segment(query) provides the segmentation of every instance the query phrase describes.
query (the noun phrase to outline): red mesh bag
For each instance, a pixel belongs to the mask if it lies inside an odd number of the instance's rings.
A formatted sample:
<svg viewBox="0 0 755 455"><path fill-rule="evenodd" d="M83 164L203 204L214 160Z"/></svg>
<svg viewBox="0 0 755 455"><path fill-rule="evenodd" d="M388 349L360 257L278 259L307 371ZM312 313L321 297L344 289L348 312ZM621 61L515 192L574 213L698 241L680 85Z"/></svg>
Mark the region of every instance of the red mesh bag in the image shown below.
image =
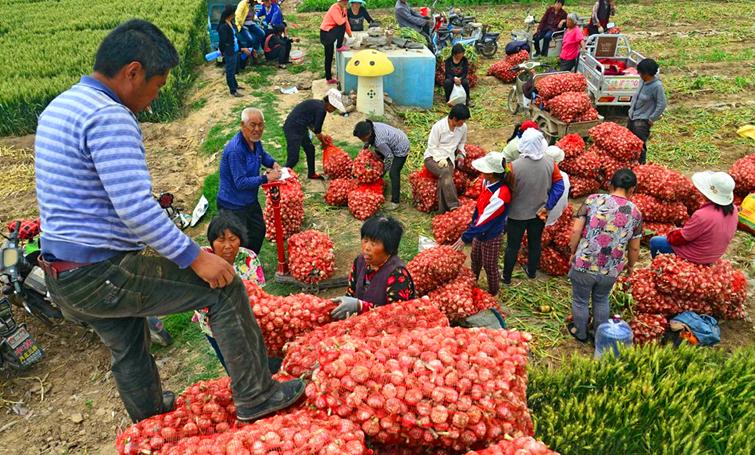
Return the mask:
<svg viewBox="0 0 755 455"><path fill-rule="evenodd" d="M608 190L611 179L618 170L626 168L630 169L638 164L636 161L627 161L623 162L618 160L606 153L601 151L597 151L600 162L600 171L602 175L602 187ZM596 146L592 146L591 149L596 148Z"/></svg>
<svg viewBox="0 0 755 455"><path fill-rule="evenodd" d="M548 101L547 106L552 115L566 123L571 123L576 121L581 118L586 113L593 109L591 101L586 92L566 92L556 96Z"/></svg>
<svg viewBox="0 0 755 455"><path fill-rule="evenodd" d="M690 179L678 172L661 165L652 164L637 165L633 168L638 180L637 192L650 195L660 200L671 202L683 202L688 199L696 193L696 191Z"/></svg>
<svg viewBox="0 0 755 455"><path fill-rule="evenodd" d="M646 194L637 194L632 197L632 201L637 207L643 215L643 219L650 221L668 223L680 225L686 221L689 217L686 206L679 202L664 202Z"/></svg>
<svg viewBox="0 0 755 455"><path fill-rule="evenodd" d="M574 122L584 122L597 120L599 117L599 113L594 107L590 106L589 108L574 118Z"/></svg>
<svg viewBox="0 0 755 455"><path fill-rule="evenodd" d="M569 159L565 159L559 164L559 168L568 173L570 177L574 176L595 179L600 178L601 158L599 154L591 147L588 151L574 158Z"/></svg>
<svg viewBox="0 0 755 455"><path fill-rule="evenodd" d="M416 330L364 340L348 336L328 339L321 347L319 360L320 366L313 374L313 379L306 389L307 401L318 409L353 420L374 441L386 444L402 443L412 447L441 447L458 450L501 440L508 436L532 435L533 430L526 399L526 368L529 334L517 331L437 327Z"/></svg>
<svg viewBox="0 0 755 455"><path fill-rule="evenodd" d="M462 164L458 165L458 169L469 175L472 179L479 175L479 171L472 167L472 162L477 159L484 157L487 153L483 148L470 144L465 144L465 153L466 157Z"/></svg>
<svg viewBox="0 0 755 455"><path fill-rule="evenodd" d="M750 154L734 162L729 171L729 173L735 181L735 192L742 196L746 196L750 193L755 191L755 154Z"/></svg>
<svg viewBox="0 0 755 455"><path fill-rule="evenodd" d="M482 191L483 180L480 176L475 179L469 184L467 190L464 194L464 196L475 200L479 197Z"/></svg>
<svg viewBox="0 0 755 455"><path fill-rule="evenodd" d="M415 256L412 260L407 263L406 267L413 279L416 291L418 295L425 295L429 292L446 283L458 275L461 268L466 258L463 252L456 251L449 246L437 246L421 252Z"/></svg>
<svg viewBox="0 0 755 455"><path fill-rule="evenodd" d="M409 175L409 182L412 189L412 197L414 206L418 211L428 213L438 209L437 180L433 177L428 177L422 174L425 173L430 174L423 166L423 171L415 171Z"/></svg>
<svg viewBox="0 0 755 455"><path fill-rule="evenodd" d="M569 177L570 185L570 198L580 198L595 193L600 189L601 185L599 181L595 179L577 176L572 176L570 173Z"/></svg>
<svg viewBox="0 0 755 455"><path fill-rule="evenodd" d="M357 188L348 193L348 207L353 216L360 220L365 220L377 213L385 201L383 194L378 194L368 188L363 189Z"/></svg>
<svg viewBox="0 0 755 455"><path fill-rule="evenodd" d="M399 333L404 331L424 328L449 326L449 321L429 299L424 298L414 300L397 302L375 308L365 313L340 321L336 321L318 328L298 338L287 345L281 370L290 375L297 377L311 372L316 368L319 355L319 347L322 341L335 336L350 335L358 339L365 339L373 337Z"/></svg>
<svg viewBox="0 0 755 455"><path fill-rule="evenodd" d="M337 306L333 301L306 294L294 294L283 297L270 295L264 292L260 287L249 281L244 281L250 300L253 312L262 332L269 357L282 357L283 348L287 343L316 328L332 321L330 313Z"/></svg>
<svg viewBox="0 0 755 455"><path fill-rule="evenodd" d="M442 214L434 216L432 220L432 229L434 237L437 243L442 244L452 244L458 240L470 224L476 204L476 202L471 200L466 200L460 204L458 209Z"/></svg>
<svg viewBox="0 0 755 455"><path fill-rule="evenodd" d="M430 299L449 320L454 321L466 318L488 308L476 308L475 303L480 303L480 301L475 302L473 295L473 290L475 287L475 278L472 272L469 268L464 267L457 277L448 283L429 293L428 296Z"/></svg>
<svg viewBox="0 0 755 455"><path fill-rule="evenodd" d="M639 159L643 146L643 142L629 130L622 126L612 122L603 122L590 129L588 133L594 144L620 162L635 161Z"/></svg>
<svg viewBox="0 0 755 455"><path fill-rule="evenodd" d="M669 223L663 223L648 221L643 221L643 239L648 239L654 236L664 236L676 228L675 224Z"/></svg>
<svg viewBox="0 0 755 455"><path fill-rule="evenodd" d="M335 206L346 206L348 203L348 193L355 189L356 189L358 183L356 179L350 178L338 178L330 181L328 188L324 196L324 199L327 204Z"/></svg>
<svg viewBox="0 0 755 455"><path fill-rule="evenodd" d="M314 230L308 230L291 236L288 241L289 263L289 268L291 276L304 283L315 284L325 280L333 276L335 268L335 257L333 249L333 243L327 234Z"/></svg>
<svg viewBox="0 0 755 455"><path fill-rule="evenodd" d="M468 184L468 178L466 174L458 169L455 169L453 173L453 181L458 195L463 195L466 191Z"/></svg>
<svg viewBox="0 0 755 455"><path fill-rule="evenodd" d="M166 444L160 453L168 455L233 454L325 455L340 455L344 454L365 455L372 453L365 445L364 434L355 423L339 417L305 409L266 418L237 428L223 434L185 439L173 444Z"/></svg>
<svg viewBox="0 0 755 455"><path fill-rule="evenodd" d="M547 274L553 276L564 276L568 274L570 268L569 257L565 255L561 252L551 247L544 247L542 250L540 259L538 269ZM519 262L525 265L528 263L527 252L526 248L521 250L518 258Z"/></svg>
<svg viewBox="0 0 755 455"><path fill-rule="evenodd" d="M668 328L669 324L665 317L659 314L640 313L635 315L635 317L629 324L633 334L633 342L636 344L645 344L651 342L656 342L660 341L663 335Z"/></svg>
<svg viewBox="0 0 755 455"><path fill-rule="evenodd" d="M577 73L564 73L560 74L556 74L540 78L534 83L539 96L546 100L550 99L566 92L587 92L587 82L583 74Z"/></svg>
<svg viewBox="0 0 755 455"><path fill-rule="evenodd" d="M550 449L543 443L530 436L522 436L510 440L505 439L484 449L476 451L470 451L465 455L559 455L558 453Z"/></svg>
<svg viewBox="0 0 755 455"><path fill-rule="evenodd" d="M565 157L569 159L574 158L584 153L586 145L583 138L578 134L567 134L554 144L564 151Z"/></svg>
<svg viewBox="0 0 755 455"><path fill-rule="evenodd" d="M304 217L304 206L303 208L304 194L301 185L296 174L291 170L291 177L285 180L283 184L278 187L280 192L280 209L283 232L283 238L286 239L295 233L300 232ZM275 241L276 233L274 217L274 212L271 199L271 189L265 189L266 198L266 202L263 215L266 226L266 238L271 241Z"/></svg>
<svg viewBox="0 0 755 455"><path fill-rule="evenodd" d="M348 179L352 177L351 172L353 164L351 157L343 150L331 144L326 146L323 150L323 168L325 175L329 177L331 180L338 179Z"/></svg>
<svg viewBox="0 0 755 455"><path fill-rule="evenodd" d="M40 220L41 219L37 218L33 220L25 219L21 221L18 237L21 240L30 240L34 238L39 235L40 231ZM10 233L15 231L16 224L18 220L15 220L8 223L7 228Z"/></svg>
<svg viewBox="0 0 755 455"><path fill-rule="evenodd" d="M513 67L528 60L529 60L529 54L526 50L522 50L517 53L509 55L491 65L487 73L489 76L493 76L504 82L509 83L514 81L517 73L512 70Z"/></svg>
<svg viewBox="0 0 755 455"><path fill-rule="evenodd" d="M354 176L360 183L367 184L380 180L384 170L384 162L377 158L375 154L369 150L363 149L354 160L352 171Z"/></svg>
<svg viewBox="0 0 755 455"><path fill-rule="evenodd" d="M630 287L635 304L634 311L641 313L659 314L669 316L676 315L682 311L680 306L674 298L665 295L658 292L655 285L655 275L653 271L649 269L639 269L634 272L631 277L626 280Z"/></svg>

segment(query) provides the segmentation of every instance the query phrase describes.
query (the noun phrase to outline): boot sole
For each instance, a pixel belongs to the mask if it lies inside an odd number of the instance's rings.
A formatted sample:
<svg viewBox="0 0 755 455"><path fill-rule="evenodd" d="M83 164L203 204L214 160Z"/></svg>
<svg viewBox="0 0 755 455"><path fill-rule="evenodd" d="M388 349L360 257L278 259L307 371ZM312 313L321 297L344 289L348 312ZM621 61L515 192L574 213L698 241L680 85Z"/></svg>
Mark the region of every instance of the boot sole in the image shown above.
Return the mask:
<svg viewBox="0 0 755 455"><path fill-rule="evenodd" d="M241 418L242 417L237 416L237 419L239 422L248 423L286 408L296 403L304 394L304 388L302 388L301 392L291 399L274 406L266 409L250 416Z"/></svg>

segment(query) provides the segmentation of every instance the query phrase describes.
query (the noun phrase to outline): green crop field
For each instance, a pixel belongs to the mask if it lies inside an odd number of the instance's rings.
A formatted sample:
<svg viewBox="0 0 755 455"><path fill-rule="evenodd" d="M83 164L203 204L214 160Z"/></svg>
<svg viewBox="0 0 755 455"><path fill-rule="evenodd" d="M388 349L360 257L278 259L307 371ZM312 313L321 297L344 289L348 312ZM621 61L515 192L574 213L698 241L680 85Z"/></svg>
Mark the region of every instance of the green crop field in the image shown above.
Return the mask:
<svg viewBox="0 0 755 455"><path fill-rule="evenodd" d="M181 58L180 66L174 70L159 99L154 102L152 120L172 118L181 110L183 96L191 84L193 69L205 46L206 2L202 0L135 0L121 3L104 0L70 0L48 1L26 0L1 0L0 5L0 46L3 55L0 67L0 135L29 133L35 131L37 116L54 97L91 71L97 46L106 34L124 20L135 18L150 20L160 27L176 47Z"/></svg>

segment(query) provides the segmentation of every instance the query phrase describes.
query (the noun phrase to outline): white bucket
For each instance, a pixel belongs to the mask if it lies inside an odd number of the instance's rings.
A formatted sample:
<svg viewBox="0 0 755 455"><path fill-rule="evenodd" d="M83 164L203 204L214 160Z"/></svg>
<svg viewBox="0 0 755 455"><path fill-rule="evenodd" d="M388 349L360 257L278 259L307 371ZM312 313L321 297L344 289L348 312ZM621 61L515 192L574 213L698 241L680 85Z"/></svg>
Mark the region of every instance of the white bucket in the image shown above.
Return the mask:
<svg viewBox="0 0 755 455"><path fill-rule="evenodd" d="M304 57L304 52L301 50L291 50L289 58L292 64L299 64L303 63Z"/></svg>

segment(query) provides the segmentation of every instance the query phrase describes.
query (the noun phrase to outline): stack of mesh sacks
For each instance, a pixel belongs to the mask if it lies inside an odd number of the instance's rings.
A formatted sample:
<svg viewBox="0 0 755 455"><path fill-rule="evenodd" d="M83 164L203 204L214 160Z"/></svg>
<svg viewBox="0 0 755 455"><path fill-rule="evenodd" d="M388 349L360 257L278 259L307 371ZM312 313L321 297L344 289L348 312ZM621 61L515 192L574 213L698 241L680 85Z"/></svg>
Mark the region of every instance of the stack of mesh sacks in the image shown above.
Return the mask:
<svg viewBox="0 0 755 455"><path fill-rule="evenodd" d="M516 78L517 72L513 71L513 67L529 60L529 54L526 50L522 50L514 54L507 55L507 56L491 65L486 75L493 76L506 83L512 83Z"/></svg>
<svg viewBox="0 0 755 455"><path fill-rule="evenodd" d="M362 150L353 161L346 152L336 146L331 141L326 144L323 154L323 165L325 174L329 177L330 181L324 198L327 204L335 206L347 206L352 214L359 220L363 220L375 214L384 203L383 188L384 184L383 179L384 163L368 150Z"/></svg>
<svg viewBox="0 0 755 455"><path fill-rule="evenodd" d="M575 198L588 195L600 188L607 189L611 178L616 171L622 168L632 168L637 166L643 145L642 141L626 128L612 122L604 122L592 128L588 131L592 144L587 151L579 148L579 142L574 135L567 135L556 143L565 151L565 159L558 166L569 174L571 186L570 195Z"/></svg>
<svg viewBox="0 0 755 455"><path fill-rule="evenodd" d="M535 83L537 94L536 103L546 110L550 111L554 117L566 123L589 121L596 120L599 112L593 107L587 92L587 81L582 73L561 73L539 78Z"/></svg>
<svg viewBox="0 0 755 455"><path fill-rule="evenodd" d="M468 267L463 267L466 256L462 253L448 246L437 246L421 252L406 264L407 269L412 276L417 294L421 296L427 295L432 303L450 320L455 321L464 319L480 312L497 306L497 300L492 296L476 287L474 275Z"/></svg>
<svg viewBox="0 0 755 455"><path fill-rule="evenodd" d="M573 210L571 205L567 205L563 213L554 224L545 228L542 237L542 251L538 267L538 269L552 276L563 276L567 275L570 268L569 260L571 255L569 245L573 222ZM523 243L518 256L518 261L525 266L528 262L527 251L527 239L525 235Z"/></svg>
<svg viewBox="0 0 755 455"><path fill-rule="evenodd" d="M291 176L285 180L278 188L280 193L280 210L283 234L283 238L286 239L296 233L300 232L304 217L304 193L298 177L294 171L289 170ZM272 188L265 188L266 202L263 214L266 227L266 238L271 241L276 241L276 232L274 216L274 211L271 198Z"/></svg>
<svg viewBox="0 0 755 455"><path fill-rule="evenodd" d="M710 265L701 265L692 263L672 254L663 254L657 256L648 267L637 270L626 280L635 303L635 320L630 322L636 341L640 343L657 340L668 325L667 318L685 311L691 311L724 319L742 319L746 317L745 304L747 297L747 278L741 270L735 270L731 262L722 259Z"/></svg>
<svg viewBox="0 0 755 455"><path fill-rule="evenodd" d="M438 210L437 179L423 166L421 170L413 172L409 175L409 182L412 189L412 197L414 206L417 210L425 213L429 213ZM487 152L480 147L470 144L465 144L466 159L462 165L454 169L453 179L459 196L465 196L475 199L479 194L480 183L479 174L471 165L472 161L485 155Z"/></svg>
<svg viewBox="0 0 755 455"><path fill-rule="evenodd" d="M646 241L652 235L666 235L672 230L683 225L692 213L703 203L702 197L694 187L690 179L678 172L657 164L636 165L634 169L638 182L636 193L632 198L632 202L636 204L642 215Z"/></svg>

